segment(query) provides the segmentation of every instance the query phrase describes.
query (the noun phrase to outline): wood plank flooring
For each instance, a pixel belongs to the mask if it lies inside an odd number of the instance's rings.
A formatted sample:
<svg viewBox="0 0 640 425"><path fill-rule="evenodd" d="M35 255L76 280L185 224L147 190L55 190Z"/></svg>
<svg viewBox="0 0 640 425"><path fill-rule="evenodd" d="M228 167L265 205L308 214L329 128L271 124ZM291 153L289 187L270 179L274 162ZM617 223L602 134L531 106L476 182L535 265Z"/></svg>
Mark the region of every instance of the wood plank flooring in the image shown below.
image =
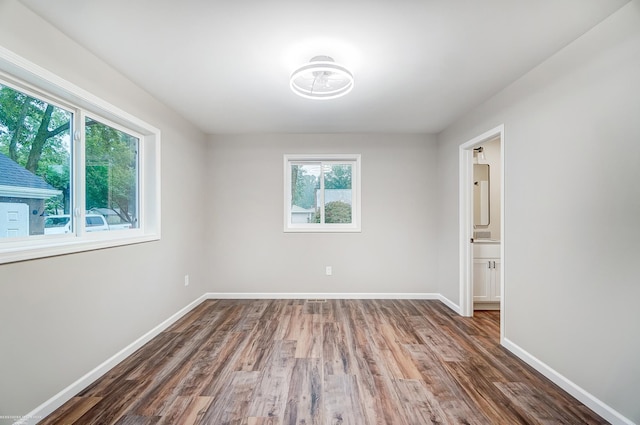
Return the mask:
<svg viewBox="0 0 640 425"><path fill-rule="evenodd" d="M479 311L474 318L459 317L438 301L412 300L331 300L311 303L300 300L216 300L206 301L43 420L40 424L109 424L126 425L161 424L323 425L506 424L602 424L607 422L499 346L499 311Z"/></svg>

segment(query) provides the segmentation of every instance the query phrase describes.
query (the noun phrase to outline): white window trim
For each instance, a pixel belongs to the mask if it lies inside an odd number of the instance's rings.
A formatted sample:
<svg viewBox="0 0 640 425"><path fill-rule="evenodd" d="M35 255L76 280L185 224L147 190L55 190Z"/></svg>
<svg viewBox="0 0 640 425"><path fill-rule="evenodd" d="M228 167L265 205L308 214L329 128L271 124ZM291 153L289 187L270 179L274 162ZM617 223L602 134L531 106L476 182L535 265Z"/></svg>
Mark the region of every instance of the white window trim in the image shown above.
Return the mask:
<svg viewBox="0 0 640 425"><path fill-rule="evenodd" d="M138 228L119 231L97 232L62 235L32 236L4 241L0 239L0 264L140 243L160 240L161 206L161 196L160 154L161 134L160 130L35 64L0 46L0 76L16 85L28 93L60 104L74 112L74 131L82 131L84 127L82 122L79 126L77 122L87 114L101 121L121 128L139 138L139 199ZM77 207L84 204L83 184L73 186L74 205L76 209L75 219L84 223L84 208ZM72 136L73 147L79 154L74 155L74 170L84 173L84 150Z"/></svg>
<svg viewBox="0 0 640 425"><path fill-rule="evenodd" d="M284 232L326 233L337 232L335 233L348 232L361 232L361 154L284 154ZM352 207L352 223L326 223L322 224L312 223L291 223L291 177L290 166L295 163L300 162L314 162L312 161L333 162L354 162L354 168L352 175L353 202Z"/></svg>

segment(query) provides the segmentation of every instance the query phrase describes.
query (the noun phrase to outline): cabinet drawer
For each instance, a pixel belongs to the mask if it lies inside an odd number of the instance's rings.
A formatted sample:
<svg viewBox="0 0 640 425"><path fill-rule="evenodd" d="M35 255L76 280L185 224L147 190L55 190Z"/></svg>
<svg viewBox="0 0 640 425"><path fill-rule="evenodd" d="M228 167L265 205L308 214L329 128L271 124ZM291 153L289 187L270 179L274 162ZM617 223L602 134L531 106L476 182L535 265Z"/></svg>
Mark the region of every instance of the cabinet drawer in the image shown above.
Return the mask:
<svg viewBox="0 0 640 425"><path fill-rule="evenodd" d="M473 243L474 254L474 258L500 258L500 243Z"/></svg>

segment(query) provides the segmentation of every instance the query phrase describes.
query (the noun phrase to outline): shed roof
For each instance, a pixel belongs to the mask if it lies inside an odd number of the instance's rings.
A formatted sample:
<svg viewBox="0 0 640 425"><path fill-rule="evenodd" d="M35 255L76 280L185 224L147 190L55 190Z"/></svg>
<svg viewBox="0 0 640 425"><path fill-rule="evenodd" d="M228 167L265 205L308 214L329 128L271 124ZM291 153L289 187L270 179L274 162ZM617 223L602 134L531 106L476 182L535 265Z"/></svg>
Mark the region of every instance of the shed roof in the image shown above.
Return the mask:
<svg viewBox="0 0 640 425"><path fill-rule="evenodd" d="M0 191L5 196L25 197L45 199L58 194L61 192L49 184L43 179L21 166L5 155L0 152Z"/></svg>

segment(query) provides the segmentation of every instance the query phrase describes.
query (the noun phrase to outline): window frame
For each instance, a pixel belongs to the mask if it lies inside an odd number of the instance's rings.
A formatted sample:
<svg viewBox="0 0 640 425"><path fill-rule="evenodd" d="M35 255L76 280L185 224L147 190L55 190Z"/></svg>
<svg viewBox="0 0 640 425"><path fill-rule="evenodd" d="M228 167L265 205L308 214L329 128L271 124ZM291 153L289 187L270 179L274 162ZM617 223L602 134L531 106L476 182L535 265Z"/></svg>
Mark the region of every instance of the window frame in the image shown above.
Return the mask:
<svg viewBox="0 0 640 425"><path fill-rule="evenodd" d="M285 154L283 159L284 165L284 232L313 233L340 233L347 232L356 233L361 232L361 154ZM325 163L334 165L339 164L352 164L353 168L352 175L352 202L351 206L352 210L352 223L291 223L291 201L292 197L291 184L291 166L298 165L306 163L320 163L321 165ZM321 190L324 191L324 181L321 181ZM324 199L324 195L321 195L321 199Z"/></svg>
<svg viewBox="0 0 640 425"><path fill-rule="evenodd" d="M160 181L160 150L161 134L160 130L33 63L0 46L0 80L7 86L69 111L73 114L70 136L71 140L71 188L72 208L70 212L73 229L71 233L56 235L33 235L22 238L0 239L0 264L153 241L160 239ZM138 228L93 232L85 232L85 175L84 121L87 116L138 138Z"/></svg>

